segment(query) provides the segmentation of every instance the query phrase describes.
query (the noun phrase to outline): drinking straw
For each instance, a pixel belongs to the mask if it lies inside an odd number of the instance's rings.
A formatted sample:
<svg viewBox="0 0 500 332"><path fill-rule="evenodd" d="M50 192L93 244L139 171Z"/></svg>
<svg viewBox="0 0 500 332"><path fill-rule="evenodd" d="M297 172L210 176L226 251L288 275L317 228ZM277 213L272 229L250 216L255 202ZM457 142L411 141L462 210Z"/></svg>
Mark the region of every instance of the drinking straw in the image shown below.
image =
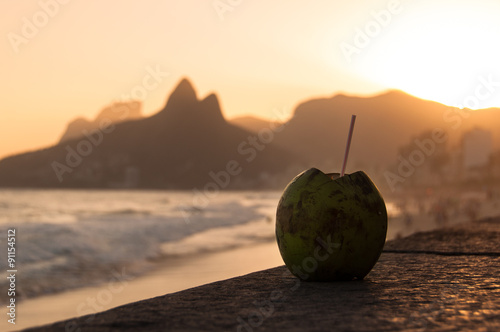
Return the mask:
<svg viewBox="0 0 500 332"><path fill-rule="evenodd" d="M341 177L344 176L347 162L353 133L355 121L356 119L356 115L352 115L350 125L346 147L345 152L344 159L341 171Z"/></svg>

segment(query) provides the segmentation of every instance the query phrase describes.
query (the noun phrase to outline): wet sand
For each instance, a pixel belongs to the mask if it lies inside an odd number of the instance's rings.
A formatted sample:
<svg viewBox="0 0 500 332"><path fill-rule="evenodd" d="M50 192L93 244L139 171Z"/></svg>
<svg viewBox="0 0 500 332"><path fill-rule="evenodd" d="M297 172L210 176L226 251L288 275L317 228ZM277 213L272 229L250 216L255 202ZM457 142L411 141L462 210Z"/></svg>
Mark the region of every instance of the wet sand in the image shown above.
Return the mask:
<svg viewBox="0 0 500 332"><path fill-rule="evenodd" d="M21 302L17 309L16 325L9 324L5 316L0 323L0 331L7 331L18 330L84 315L92 314L129 303L187 289L193 287L246 274L257 271L283 265L276 243L272 241L230 250L197 255L190 255L180 258L172 258L159 262L157 268L146 275L135 278L127 275L126 271L117 271L110 276L109 282L96 287L88 287L55 295L45 296Z"/></svg>

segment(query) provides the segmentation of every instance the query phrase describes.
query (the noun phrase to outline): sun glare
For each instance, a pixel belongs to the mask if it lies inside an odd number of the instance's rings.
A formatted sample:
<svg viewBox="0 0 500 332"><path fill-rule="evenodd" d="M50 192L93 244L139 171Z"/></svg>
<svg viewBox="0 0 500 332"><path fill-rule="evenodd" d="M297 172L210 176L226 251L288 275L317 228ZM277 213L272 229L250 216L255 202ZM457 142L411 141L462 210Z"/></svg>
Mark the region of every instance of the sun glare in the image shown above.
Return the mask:
<svg viewBox="0 0 500 332"><path fill-rule="evenodd" d="M500 44L498 40L500 25L491 8L479 8L478 4L465 6L457 4L452 8L448 7L438 8L434 6L408 8L406 13L402 12L379 36L373 39L370 46L354 65L359 73L372 81L380 83L388 87L402 90L419 97L436 101L449 105L475 109L495 106L500 107L500 67L498 66L500 57Z"/></svg>

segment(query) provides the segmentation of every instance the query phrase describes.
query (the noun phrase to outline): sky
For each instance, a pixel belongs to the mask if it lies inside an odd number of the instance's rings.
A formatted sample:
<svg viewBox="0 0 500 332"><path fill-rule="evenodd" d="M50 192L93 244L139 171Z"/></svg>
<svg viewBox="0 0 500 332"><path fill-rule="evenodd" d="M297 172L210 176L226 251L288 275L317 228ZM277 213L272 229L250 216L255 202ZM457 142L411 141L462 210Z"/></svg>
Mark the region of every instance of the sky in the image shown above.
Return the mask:
<svg viewBox="0 0 500 332"><path fill-rule="evenodd" d="M500 1L496 0L400 0L307 1L303 0L163 0L136 1L58 0L18 1L0 0L0 91L2 104L0 114L0 157L50 146L58 141L68 122L78 117L94 118L100 110L116 101L142 100L144 115L152 115L163 107L168 96L182 78L189 78L201 99L212 91L218 95L224 115L227 119L249 114L261 117L287 119L300 102L315 97L329 97L339 93L366 96L396 88L421 98L433 100L449 105L473 108L500 107L500 19Z"/></svg>

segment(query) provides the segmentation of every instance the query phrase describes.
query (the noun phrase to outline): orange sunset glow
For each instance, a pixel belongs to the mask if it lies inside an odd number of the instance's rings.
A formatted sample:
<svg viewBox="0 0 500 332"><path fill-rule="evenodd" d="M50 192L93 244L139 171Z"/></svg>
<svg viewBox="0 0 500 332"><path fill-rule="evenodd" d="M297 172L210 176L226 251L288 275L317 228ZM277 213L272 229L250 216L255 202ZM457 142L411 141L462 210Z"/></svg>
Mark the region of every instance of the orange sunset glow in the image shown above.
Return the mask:
<svg viewBox="0 0 500 332"><path fill-rule="evenodd" d="M4 0L0 2L0 248L1 331L171 331L384 331L433 330L500 331L500 105L500 0L135 0Z"/></svg>
<svg viewBox="0 0 500 332"><path fill-rule="evenodd" d="M398 89L418 97L450 105L473 108L498 107L500 103L498 90L500 47L498 43L500 3L496 1L358 1L340 2L274 1L270 3L241 1L228 4L224 1L151 1L146 4L132 1L99 3L55 1L1 2L0 32L3 37L1 59L3 110L0 115L0 156L47 146L56 143L67 122L80 115L91 119L105 106L117 101L135 98L144 102L144 115L154 114L164 105L167 96L181 77L189 77L195 84L201 97L213 91L219 95L226 119L248 114L267 118L275 108L283 109L283 119L290 116L298 102L314 96L329 96L342 92L353 95L372 95L388 89ZM148 70L159 71L158 81L151 81L148 90L134 93L134 87L142 85ZM467 96L474 95L479 88L480 99L466 101ZM487 80L490 85L480 87Z"/></svg>

